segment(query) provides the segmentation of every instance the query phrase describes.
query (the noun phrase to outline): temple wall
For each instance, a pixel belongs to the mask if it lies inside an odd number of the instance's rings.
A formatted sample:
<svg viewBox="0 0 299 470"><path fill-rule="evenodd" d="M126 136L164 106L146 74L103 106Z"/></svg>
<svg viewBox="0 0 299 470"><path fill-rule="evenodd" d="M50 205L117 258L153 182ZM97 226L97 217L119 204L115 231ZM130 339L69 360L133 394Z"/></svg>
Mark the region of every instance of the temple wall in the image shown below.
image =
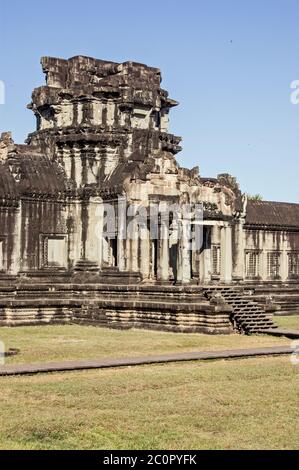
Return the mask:
<svg viewBox="0 0 299 470"><path fill-rule="evenodd" d="M72 268L82 257L101 265L101 236L102 224L101 201L92 197L90 201L72 201L67 204L56 202L24 202L22 206L22 230L21 253L22 262L21 269L25 271L55 267L67 269ZM52 260L46 259L52 248Z"/></svg>
<svg viewBox="0 0 299 470"><path fill-rule="evenodd" d="M15 274L19 271L20 263L20 209L10 207L8 208L0 207L0 272L4 272L8 274Z"/></svg>
<svg viewBox="0 0 299 470"><path fill-rule="evenodd" d="M21 232L20 255L21 262L20 267L20 271L27 271L36 270L49 267L56 267L66 268L69 262L68 247L67 213L65 205L59 202L54 201L22 200L21 207Z"/></svg>
<svg viewBox="0 0 299 470"><path fill-rule="evenodd" d="M265 281L287 281L293 279L299 279L299 232L282 230L264 230L250 229L246 228L244 232L245 243L244 260L244 279L259 279Z"/></svg>

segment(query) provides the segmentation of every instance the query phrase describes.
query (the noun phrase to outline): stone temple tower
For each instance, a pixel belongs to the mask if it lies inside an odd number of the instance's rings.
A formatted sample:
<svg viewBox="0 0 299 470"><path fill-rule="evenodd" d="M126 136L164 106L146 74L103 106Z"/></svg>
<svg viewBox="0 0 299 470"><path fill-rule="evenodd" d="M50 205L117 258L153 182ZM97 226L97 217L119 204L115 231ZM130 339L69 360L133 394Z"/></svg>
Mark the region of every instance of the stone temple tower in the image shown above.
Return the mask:
<svg viewBox="0 0 299 470"><path fill-rule="evenodd" d="M63 166L71 188L75 190L87 186L101 185L112 173L120 163L132 158L141 162L156 150L166 151L175 154L180 150L179 144L181 139L168 133L168 118L169 110L178 103L168 97L168 93L160 88L161 77L160 70L135 62L116 63L79 56L67 60L47 57L41 59L43 70L46 75L47 85L35 89L32 95L32 102L29 106L33 111L37 119L37 131L29 135L28 143L41 147L44 152Z"/></svg>

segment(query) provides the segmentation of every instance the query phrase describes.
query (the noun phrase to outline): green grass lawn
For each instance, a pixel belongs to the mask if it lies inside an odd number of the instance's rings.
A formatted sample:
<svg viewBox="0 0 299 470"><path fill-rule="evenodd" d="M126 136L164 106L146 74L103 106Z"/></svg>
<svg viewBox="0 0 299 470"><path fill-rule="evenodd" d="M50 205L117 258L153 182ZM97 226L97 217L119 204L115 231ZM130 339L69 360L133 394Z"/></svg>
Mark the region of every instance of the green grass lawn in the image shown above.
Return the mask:
<svg viewBox="0 0 299 470"><path fill-rule="evenodd" d="M279 327L284 328L295 329L299 330L299 315L293 315L291 316L275 316L274 319L275 322Z"/></svg>
<svg viewBox="0 0 299 470"><path fill-rule="evenodd" d="M140 330L115 330L90 326L70 325L45 325L41 326L31 326L10 328L6 327L0 328L0 340L4 341L6 350L10 348L16 348L20 350L19 354L7 358L6 363L44 362L55 360L87 359L107 357L126 357L164 353L245 348L289 344L289 340L282 338L276 338L269 336L248 336L236 334L226 335L185 334Z"/></svg>
<svg viewBox="0 0 299 470"><path fill-rule="evenodd" d="M177 363L126 368L71 372L0 378L0 413L1 417L0 442L1 449L208 449L299 449L299 366L292 365L288 356L238 360Z"/></svg>
<svg viewBox="0 0 299 470"><path fill-rule="evenodd" d="M286 449L299 448L299 366L292 365L288 356L251 359L177 363L145 366L9 377L0 377L0 449L142 449ZM0 328L0 339L5 342L7 348L20 348L20 354L8 359L8 363L43 361L63 359L131 356L172 352L243 348L284 344L290 344L290 339L265 336L181 334L134 330L119 331L86 326L71 325Z"/></svg>

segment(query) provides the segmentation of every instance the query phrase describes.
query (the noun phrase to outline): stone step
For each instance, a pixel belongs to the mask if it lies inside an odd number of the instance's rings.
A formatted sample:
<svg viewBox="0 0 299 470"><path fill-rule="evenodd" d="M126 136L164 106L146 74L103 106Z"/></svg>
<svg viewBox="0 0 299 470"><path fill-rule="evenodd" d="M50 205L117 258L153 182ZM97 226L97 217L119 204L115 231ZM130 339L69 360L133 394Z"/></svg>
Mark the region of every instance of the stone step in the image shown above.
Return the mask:
<svg viewBox="0 0 299 470"><path fill-rule="evenodd" d="M245 309L247 310L243 309L233 309L233 311L236 315L238 313L242 313L246 314L244 313L255 314L264 314L264 311L262 310L257 310Z"/></svg>
<svg viewBox="0 0 299 470"><path fill-rule="evenodd" d="M83 259L79 260L78 260L74 268L74 271L92 271L97 272L99 271L99 267L98 263L91 261Z"/></svg>
<svg viewBox="0 0 299 470"><path fill-rule="evenodd" d="M264 310L257 304L246 304L242 305L242 304L229 303L229 305L231 305L236 309L244 308L249 309L255 309Z"/></svg>
<svg viewBox="0 0 299 470"><path fill-rule="evenodd" d="M245 318L247 319L237 318L239 319L235 319L238 323L243 324L250 322L258 323L267 322L268 322L268 319L255 319Z"/></svg>
<svg viewBox="0 0 299 470"><path fill-rule="evenodd" d="M268 325L273 323L270 321L265 320L258 322L257 322L253 320L246 320L241 322L239 322L243 325L250 326L250 325L254 326L263 325Z"/></svg>
<svg viewBox="0 0 299 470"><path fill-rule="evenodd" d="M254 320L255 321L261 321L267 319L268 321L268 317L264 316L263 317L259 316L241 315L237 316L234 316L234 318L238 320L243 321L250 319Z"/></svg>
<svg viewBox="0 0 299 470"><path fill-rule="evenodd" d="M270 328L273 323L271 322L253 322L251 323L248 322L243 324L243 326L247 328L263 327L267 327Z"/></svg>
<svg viewBox="0 0 299 470"><path fill-rule="evenodd" d="M239 311L235 312L234 310L233 314L237 317L246 317L244 316L253 317L261 318L264 317L270 317L263 311L253 311L255 312L247 311Z"/></svg>
<svg viewBox="0 0 299 470"><path fill-rule="evenodd" d="M243 318L237 318L239 319L234 319L236 320L241 324L245 324L250 322L253 323L260 323L265 322L270 323L268 322L272 323L272 321L268 319L257 319L247 318L241 319Z"/></svg>
<svg viewBox="0 0 299 470"><path fill-rule="evenodd" d="M231 318L236 328L248 334L264 329L272 328L274 324L271 318L269 318L259 304L253 301L248 294L241 288L238 290L229 287L215 289L211 288L206 291L206 296L210 298L217 293L221 293L222 296L225 302L232 307L233 311Z"/></svg>
<svg viewBox="0 0 299 470"><path fill-rule="evenodd" d="M233 312L237 314L238 313L248 313L255 314L253 313L258 314L263 314L265 313L264 310L258 309L243 309L237 308L239 309L233 309Z"/></svg>
<svg viewBox="0 0 299 470"><path fill-rule="evenodd" d="M250 329L250 333L258 333L264 330L267 331L268 329L268 327L255 327L257 328L252 328ZM274 327L270 327L273 328L277 328L275 325Z"/></svg>

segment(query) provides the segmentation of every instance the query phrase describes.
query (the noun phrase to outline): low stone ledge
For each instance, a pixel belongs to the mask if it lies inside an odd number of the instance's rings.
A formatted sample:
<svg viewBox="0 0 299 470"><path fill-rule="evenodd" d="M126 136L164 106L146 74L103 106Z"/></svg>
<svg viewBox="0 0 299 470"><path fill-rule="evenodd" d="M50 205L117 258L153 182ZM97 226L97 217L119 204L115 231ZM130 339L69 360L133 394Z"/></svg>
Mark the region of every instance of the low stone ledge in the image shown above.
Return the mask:
<svg viewBox="0 0 299 470"><path fill-rule="evenodd" d="M67 284L46 286L40 284L18 287L6 297L0 296L0 325L14 325L73 322L78 323L89 323L100 326L124 328L151 328L169 331L220 333L229 333L233 331L230 321L231 307L221 301L210 302L201 295L201 290L183 286L151 286L71 285Z"/></svg>

